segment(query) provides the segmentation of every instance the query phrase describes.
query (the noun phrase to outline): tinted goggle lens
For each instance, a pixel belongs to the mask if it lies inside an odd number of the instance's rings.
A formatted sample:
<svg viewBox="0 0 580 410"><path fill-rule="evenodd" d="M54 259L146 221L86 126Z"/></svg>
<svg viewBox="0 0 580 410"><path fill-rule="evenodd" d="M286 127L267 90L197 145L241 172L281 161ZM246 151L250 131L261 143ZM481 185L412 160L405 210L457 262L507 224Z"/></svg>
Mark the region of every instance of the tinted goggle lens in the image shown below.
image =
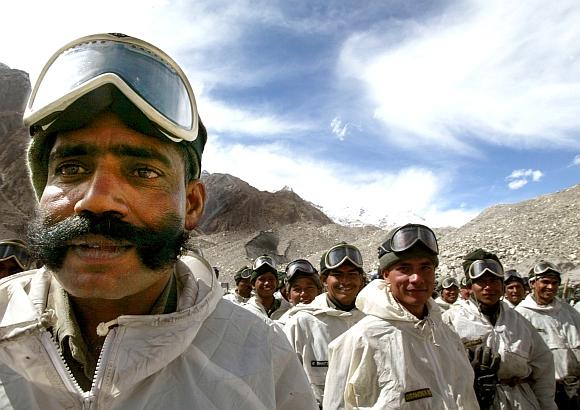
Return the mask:
<svg viewBox="0 0 580 410"><path fill-rule="evenodd" d="M294 261L287 265L286 270L286 279L290 281L292 277L297 274L318 275L317 270L308 261L304 260L298 260Z"/></svg>
<svg viewBox="0 0 580 410"><path fill-rule="evenodd" d="M240 277L243 279L247 279L251 277L252 271L251 269L247 268L240 273Z"/></svg>
<svg viewBox="0 0 580 410"><path fill-rule="evenodd" d="M504 278L504 273L503 268L500 263L492 259L486 259L482 260L478 260L473 262L470 266L468 273L471 279L476 279L480 277L486 273L490 273L497 277Z"/></svg>
<svg viewBox="0 0 580 410"><path fill-rule="evenodd" d="M197 110L194 98L179 72L153 50L134 44L104 39L98 39L77 44L58 55L38 81L28 107L32 114L30 118L34 119L40 116L39 120L48 117L49 112L34 114L40 110L49 110L50 105L62 100L65 96L107 74L115 74L132 90L136 93L155 111L184 131L191 131L185 139L192 142L197 136Z"/></svg>
<svg viewBox="0 0 580 410"><path fill-rule="evenodd" d="M14 258L17 263L22 269L26 269L29 267L31 260L29 253L25 248L18 244L9 242L7 243L0 244L0 261L9 260L7 259Z"/></svg>
<svg viewBox="0 0 580 410"><path fill-rule="evenodd" d="M333 269L343 264L347 260L351 262L354 266L358 268L362 268L363 264L363 260L360 251L356 248L352 246L348 245L338 245L328 251L325 257L325 264L327 269Z"/></svg>
<svg viewBox="0 0 580 410"><path fill-rule="evenodd" d="M408 226L403 226L394 233L391 239L383 243L379 248L379 258L383 256L385 253L394 252L402 252L407 250L414 246L419 241L435 254L439 254L438 244L434 232L429 228L423 225L412 225Z"/></svg>
<svg viewBox="0 0 580 410"><path fill-rule="evenodd" d="M557 267L553 264L549 262L544 262L544 261L536 264L533 269L533 273L536 275L540 275L545 273L549 271L553 271L556 274L560 275L560 273Z"/></svg>
<svg viewBox="0 0 580 410"><path fill-rule="evenodd" d="M260 256L254 261L253 266L253 270L257 270L264 266L265 265L269 266L270 268L277 272L276 265L272 258L267 256Z"/></svg>
<svg viewBox="0 0 580 410"><path fill-rule="evenodd" d="M449 288L453 286L459 287L459 285L456 279L454 278L445 278L442 282L442 287L445 289Z"/></svg>

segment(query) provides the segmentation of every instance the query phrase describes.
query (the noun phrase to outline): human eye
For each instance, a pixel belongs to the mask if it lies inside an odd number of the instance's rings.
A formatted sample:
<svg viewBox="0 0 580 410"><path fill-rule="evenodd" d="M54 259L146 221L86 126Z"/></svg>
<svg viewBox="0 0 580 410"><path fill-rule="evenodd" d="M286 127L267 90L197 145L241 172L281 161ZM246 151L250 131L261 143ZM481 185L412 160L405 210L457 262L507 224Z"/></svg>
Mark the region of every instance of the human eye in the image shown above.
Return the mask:
<svg viewBox="0 0 580 410"><path fill-rule="evenodd" d="M161 176L160 172L150 167L139 167L134 170L133 173L134 176L145 179L152 179L157 178Z"/></svg>
<svg viewBox="0 0 580 410"><path fill-rule="evenodd" d="M89 171L84 167L77 163L65 163L60 165L55 168L55 174L62 176L72 176L81 174L85 174Z"/></svg>

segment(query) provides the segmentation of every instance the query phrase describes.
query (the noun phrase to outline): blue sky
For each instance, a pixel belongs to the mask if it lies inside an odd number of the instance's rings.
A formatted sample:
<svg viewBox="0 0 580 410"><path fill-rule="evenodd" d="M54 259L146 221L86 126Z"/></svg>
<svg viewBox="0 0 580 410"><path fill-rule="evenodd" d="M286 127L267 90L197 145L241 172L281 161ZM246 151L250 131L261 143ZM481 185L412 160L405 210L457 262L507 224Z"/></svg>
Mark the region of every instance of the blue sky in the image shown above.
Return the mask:
<svg viewBox="0 0 580 410"><path fill-rule="evenodd" d="M564 189L580 182L580 4L576 1L329 1L185 1L125 0L92 2L56 0L41 3L23 0L1 5L4 23L0 28L0 63L29 72L33 81L52 52L76 37L101 32L122 32L150 41L172 55L187 72L197 97L200 114L210 133L202 167L208 171L234 174L259 189L273 191L287 186L337 219L357 217L368 223L402 223L419 219L433 226L462 225L487 207L502 203L512 203Z"/></svg>

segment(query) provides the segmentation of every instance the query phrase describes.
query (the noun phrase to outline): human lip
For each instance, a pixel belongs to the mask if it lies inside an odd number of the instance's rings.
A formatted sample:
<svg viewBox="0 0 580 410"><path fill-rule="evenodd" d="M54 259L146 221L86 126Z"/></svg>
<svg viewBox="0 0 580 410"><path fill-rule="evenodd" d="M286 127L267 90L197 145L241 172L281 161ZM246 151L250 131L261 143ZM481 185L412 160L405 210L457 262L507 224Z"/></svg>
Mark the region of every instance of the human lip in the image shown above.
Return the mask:
<svg viewBox="0 0 580 410"><path fill-rule="evenodd" d="M126 241L119 241L97 236L87 236L75 239L70 242L69 246L76 255L83 259L96 261L113 259L118 257L134 246Z"/></svg>

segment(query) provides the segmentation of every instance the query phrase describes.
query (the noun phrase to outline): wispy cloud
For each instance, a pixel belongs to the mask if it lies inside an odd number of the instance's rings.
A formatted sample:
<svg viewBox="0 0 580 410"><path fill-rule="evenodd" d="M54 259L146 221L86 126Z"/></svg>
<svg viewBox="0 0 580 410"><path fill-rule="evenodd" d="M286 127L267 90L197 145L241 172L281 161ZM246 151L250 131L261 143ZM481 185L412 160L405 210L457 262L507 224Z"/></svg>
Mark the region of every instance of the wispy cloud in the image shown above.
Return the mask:
<svg viewBox="0 0 580 410"><path fill-rule="evenodd" d="M544 176L543 172L539 170L525 169L519 169L513 171L510 175L506 177L506 181L508 181L508 187L512 190L516 190L521 188L526 185L529 181L538 182Z"/></svg>
<svg viewBox="0 0 580 410"><path fill-rule="evenodd" d="M332 132L339 140L343 141L347 133L348 128L348 124L343 124L340 118L338 117L334 117L331 122L330 125Z"/></svg>
<svg viewBox="0 0 580 410"><path fill-rule="evenodd" d="M576 155L572 161L572 165L575 166L576 166L580 165L580 154L578 155Z"/></svg>
<svg viewBox="0 0 580 410"><path fill-rule="evenodd" d="M365 86L368 97L375 107L374 116L390 131L386 136L399 145L420 144L434 144L459 151L472 152L474 143L478 139L498 145L525 147L552 147L579 146L580 118L577 114L580 109L580 60L576 56L580 54L580 4L573 0L546 3L540 0L513 2L494 0L484 1L453 1L445 12L427 20L394 20L350 36L343 46L339 71L348 78L358 78Z"/></svg>
<svg viewBox="0 0 580 410"><path fill-rule="evenodd" d="M257 136L270 136L308 130L311 126L301 121L291 122L291 120L280 118L274 114L270 114L267 110L254 111L246 110L232 106L207 98L202 97L200 100L200 115L204 124L208 124L208 129L217 133L227 133Z"/></svg>
<svg viewBox="0 0 580 410"><path fill-rule="evenodd" d="M459 226L467 222L480 212L480 209L468 209L450 204L444 191L450 176L424 168L410 167L393 172L363 172L345 164L338 164L311 157L304 153L290 157L288 153L289 148L285 144L279 143L252 146L226 143L224 139L213 135L212 145L208 145L204 154L204 168L210 172L230 173L246 181L251 181L252 185L261 190L276 191L285 186L289 186L302 197L316 204L321 205L326 213L333 216L354 217L362 209L366 210L363 221L377 224L382 221L397 223L407 222L412 218L419 218L434 226ZM314 174L318 183L313 181Z"/></svg>

